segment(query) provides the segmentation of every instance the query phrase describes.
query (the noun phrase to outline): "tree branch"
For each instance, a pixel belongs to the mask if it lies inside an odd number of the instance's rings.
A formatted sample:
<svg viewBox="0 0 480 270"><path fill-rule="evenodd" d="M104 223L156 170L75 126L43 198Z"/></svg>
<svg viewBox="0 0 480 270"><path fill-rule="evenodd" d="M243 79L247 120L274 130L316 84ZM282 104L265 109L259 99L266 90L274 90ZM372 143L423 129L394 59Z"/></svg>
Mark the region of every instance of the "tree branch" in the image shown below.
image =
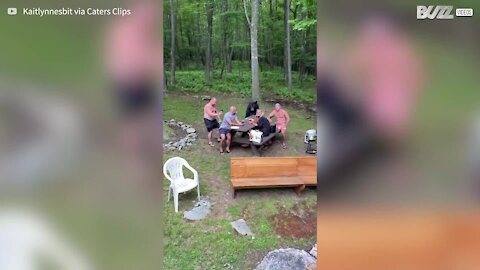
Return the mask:
<svg viewBox="0 0 480 270"><path fill-rule="evenodd" d="M248 23L249 27L251 27L251 23L249 18L247 9L246 0L243 0L244 8L246 19Z"/></svg>

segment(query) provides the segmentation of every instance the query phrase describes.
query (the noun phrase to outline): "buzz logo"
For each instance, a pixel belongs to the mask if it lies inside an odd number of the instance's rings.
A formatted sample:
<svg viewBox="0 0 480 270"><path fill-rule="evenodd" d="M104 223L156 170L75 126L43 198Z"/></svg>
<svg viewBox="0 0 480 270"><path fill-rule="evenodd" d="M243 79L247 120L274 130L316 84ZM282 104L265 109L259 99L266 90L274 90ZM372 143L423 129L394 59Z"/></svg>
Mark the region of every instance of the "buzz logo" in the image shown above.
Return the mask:
<svg viewBox="0 0 480 270"><path fill-rule="evenodd" d="M453 9L453 6L435 6L429 5L431 6L417 6L417 19L431 19L429 20L438 19L453 19L454 15L451 14Z"/></svg>

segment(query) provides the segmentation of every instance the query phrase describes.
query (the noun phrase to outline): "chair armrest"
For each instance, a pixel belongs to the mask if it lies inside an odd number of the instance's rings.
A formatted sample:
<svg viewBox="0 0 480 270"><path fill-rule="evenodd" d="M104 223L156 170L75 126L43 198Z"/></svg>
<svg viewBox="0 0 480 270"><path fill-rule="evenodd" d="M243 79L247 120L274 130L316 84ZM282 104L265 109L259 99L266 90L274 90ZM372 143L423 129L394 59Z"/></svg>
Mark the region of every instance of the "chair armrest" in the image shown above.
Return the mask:
<svg viewBox="0 0 480 270"><path fill-rule="evenodd" d="M194 181L198 182L197 183L199 182L198 173L195 169L188 164L184 164L185 167L191 171L194 175Z"/></svg>
<svg viewBox="0 0 480 270"><path fill-rule="evenodd" d="M165 178L171 182L171 185L173 183L173 179L168 175L166 168L163 168L163 173L165 177Z"/></svg>

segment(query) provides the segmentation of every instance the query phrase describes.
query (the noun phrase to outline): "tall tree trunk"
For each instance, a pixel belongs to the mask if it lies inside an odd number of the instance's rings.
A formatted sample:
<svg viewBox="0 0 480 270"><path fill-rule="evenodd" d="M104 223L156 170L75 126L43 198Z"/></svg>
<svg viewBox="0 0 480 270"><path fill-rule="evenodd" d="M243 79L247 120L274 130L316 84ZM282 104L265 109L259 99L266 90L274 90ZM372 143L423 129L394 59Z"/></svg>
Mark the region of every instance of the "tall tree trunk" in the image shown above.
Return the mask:
<svg viewBox="0 0 480 270"><path fill-rule="evenodd" d="M175 73L175 49L176 29L176 16L175 5L174 0L169 0L171 15L170 13L171 21L171 42L170 55L171 73L171 77L170 81L173 86L176 82Z"/></svg>
<svg viewBox="0 0 480 270"><path fill-rule="evenodd" d="M301 31L301 55L299 63L299 78L301 87L303 87L304 82L306 75L305 55L306 53L306 44L308 29L304 29L306 30ZM303 17L305 18L303 19L308 19L308 14L306 11Z"/></svg>
<svg viewBox="0 0 480 270"><path fill-rule="evenodd" d="M200 48L202 48L202 41L200 33L202 33L200 26L200 19L199 12L196 12L195 29L195 34L194 34L197 46L196 45L197 50L195 50L196 59L196 67L197 69L201 69L201 66L203 66L203 52L202 54ZM200 8L200 6L198 3L197 8Z"/></svg>
<svg viewBox="0 0 480 270"><path fill-rule="evenodd" d="M181 56L183 55L187 56L182 52L182 38L184 35L184 29L182 24L182 20L178 18L178 14L177 13L175 17L176 29L176 38L175 42L176 48L175 47L176 54L174 55ZM183 62L184 57L177 57L175 60L176 68L182 69L183 68L184 60ZM175 8L175 10L180 10L180 3L177 1Z"/></svg>
<svg viewBox="0 0 480 270"><path fill-rule="evenodd" d="M229 41L228 28L227 30L229 20L228 19L226 15L228 11L229 7L228 6L228 0L224 0L222 6L221 4L222 22L222 30L221 49L222 65L221 78L223 78L223 73L226 68L228 71L229 46L228 39Z"/></svg>
<svg viewBox="0 0 480 270"><path fill-rule="evenodd" d="M211 80L212 76L212 44L212 39L213 11L213 0L208 0L207 3L206 7L207 11L207 41L206 56L205 75L205 79L208 83Z"/></svg>
<svg viewBox="0 0 480 270"><path fill-rule="evenodd" d="M290 30L289 20L290 6L290 0L285 0L285 10L284 14L285 32L285 63L286 75L288 90L291 91L292 89L292 76L291 61Z"/></svg>
<svg viewBox="0 0 480 270"><path fill-rule="evenodd" d="M251 52L251 62L252 84L252 100L260 100L259 70L258 53L258 32L259 10L258 12L259 6L259 0L252 0L252 9L251 22L248 17L245 1L244 1L246 17L248 22L250 26Z"/></svg>
<svg viewBox="0 0 480 270"><path fill-rule="evenodd" d="M274 60L273 42L274 38L271 34L267 36L269 36L268 43L268 51L269 49L268 57L268 61L271 69L273 69L274 65L275 65ZM269 25L269 29L270 33L274 33L274 24L273 9L273 5L272 0L269 0L269 20L270 18Z"/></svg>

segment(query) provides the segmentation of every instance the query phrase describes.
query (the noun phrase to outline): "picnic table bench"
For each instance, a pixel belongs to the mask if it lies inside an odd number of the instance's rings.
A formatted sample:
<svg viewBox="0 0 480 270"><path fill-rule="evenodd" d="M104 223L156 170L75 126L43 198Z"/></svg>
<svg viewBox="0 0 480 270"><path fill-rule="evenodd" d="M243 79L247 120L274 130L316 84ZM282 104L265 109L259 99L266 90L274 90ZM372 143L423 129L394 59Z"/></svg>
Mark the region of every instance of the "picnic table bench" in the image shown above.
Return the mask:
<svg viewBox="0 0 480 270"><path fill-rule="evenodd" d="M231 157L231 181L233 189L233 196L236 197L236 191L242 189L272 188L285 187L292 187L298 195L304 190L306 186L317 186L317 163L315 157L307 156L304 157L256 157L252 158L236 157Z"/></svg>

